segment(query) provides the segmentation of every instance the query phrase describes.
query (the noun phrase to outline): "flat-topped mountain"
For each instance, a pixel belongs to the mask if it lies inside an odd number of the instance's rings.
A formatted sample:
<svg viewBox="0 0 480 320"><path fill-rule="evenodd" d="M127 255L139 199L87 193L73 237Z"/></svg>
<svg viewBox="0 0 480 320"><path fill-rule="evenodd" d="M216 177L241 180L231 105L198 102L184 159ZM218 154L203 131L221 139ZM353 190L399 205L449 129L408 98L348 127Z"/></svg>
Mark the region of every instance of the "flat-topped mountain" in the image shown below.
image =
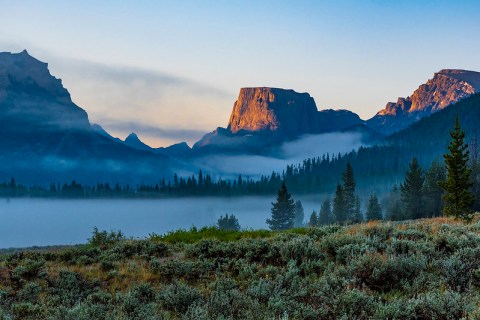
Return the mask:
<svg viewBox="0 0 480 320"><path fill-rule="evenodd" d="M315 131L317 127L316 122L316 118L317 108L313 98L307 93L298 93L292 90L287 90L275 88L259 87L255 88L244 88L240 89L238 98L234 105L227 128L234 134L242 130L249 131L259 131L263 130L276 131L281 131L285 134L292 135Z"/></svg>
<svg viewBox="0 0 480 320"><path fill-rule="evenodd" d="M205 148L228 150L238 149L241 151L258 150L273 144L295 139L304 134L316 134L344 130L351 127L363 124L362 120L354 113L347 110L326 110L318 111L314 99L307 93L299 93L293 90L265 87L241 88L238 98L234 105L227 128L220 128L206 135L194 145L194 149Z"/></svg>
<svg viewBox="0 0 480 320"><path fill-rule="evenodd" d="M298 93L293 90L289 90L277 88L259 87L253 88L242 88L236 101L228 124L227 129L233 134L243 131L253 132L267 130L289 137L293 137L307 133L317 133L339 129L340 130L350 126L356 125L362 122L356 114L346 110L331 110L318 111L314 99L307 93Z"/></svg>
<svg viewBox="0 0 480 320"><path fill-rule="evenodd" d="M414 91L412 95L406 98L398 98L396 103L390 102L372 118L367 121L367 125L376 130L384 134L389 134L400 130L406 127L422 118L442 109L449 105L480 91L480 72L452 69L445 69L434 74L433 78L428 80L425 84L420 85L418 89Z"/></svg>

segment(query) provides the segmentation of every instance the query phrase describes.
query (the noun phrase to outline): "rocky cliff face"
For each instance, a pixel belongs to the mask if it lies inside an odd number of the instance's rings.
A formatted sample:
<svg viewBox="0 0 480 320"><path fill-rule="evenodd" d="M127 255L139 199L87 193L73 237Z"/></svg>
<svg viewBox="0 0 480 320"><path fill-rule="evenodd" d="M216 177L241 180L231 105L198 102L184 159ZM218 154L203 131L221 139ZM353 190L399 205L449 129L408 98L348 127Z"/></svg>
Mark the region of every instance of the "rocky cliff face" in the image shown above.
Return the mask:
<svg viewBox="0 0 480 320"><path fill-rule="evenodd" d="M234 134L242 130L249 131L259 131L266 130L278 132L288 135L293 135L315 131L316 127L315 119L317 110L314 100L308 93L298 93L292 90L286 90L274 88L258 87L260 88L242 88L233 109L227 128Z"/></svg>
<svg viewBox="0 0 480 320"><path fill-rule="evenodd" d="M364 123L355 113L345 110L326 110L318 111L314 99L307 93L299 93L291 90L263 87L254 88L242 88L234 105L227 128L218 128L214 131L206 135L194 145L194 149L212 149L212 151L236 151L241 152L250 151L257 152L276 144L297 138L304 134L316 134L343 130Z"/></svg>
<svg viewBox="0 0 480 320"><path fill-rule="evenodd" d="M374 117L367 121L367 125L381 133L388 134L398 131L406 127L412 123L420 119L444 108L449 105L480 91L480 72L451 69L444 69L439 72L434 74L433 78L428 80L427 83L420 85L409 98L399 98L396 103L389 102L384 109L378 112Z"/></svg>

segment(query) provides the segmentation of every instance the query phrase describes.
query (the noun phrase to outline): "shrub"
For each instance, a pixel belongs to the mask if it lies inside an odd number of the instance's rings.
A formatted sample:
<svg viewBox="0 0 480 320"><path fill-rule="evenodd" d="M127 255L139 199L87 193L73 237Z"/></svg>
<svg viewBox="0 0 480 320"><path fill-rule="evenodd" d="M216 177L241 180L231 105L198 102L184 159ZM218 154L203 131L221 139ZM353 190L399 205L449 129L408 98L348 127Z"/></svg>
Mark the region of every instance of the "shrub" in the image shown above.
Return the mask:
<svg viewBox="0 0 480 320"><path fill-rule="evenodd" d="M36 320L43 317L42 316L43 311L42 308L38 305L36 305L29 302L19 302L21 303L17 303L13 304L11 309L14 319L23 319L27 320L29 319Z"/></svg>
<svg viewBox="0 0 480 320"><path fill-rule="evenodd" d="M94 227L94 229L92 233L92 237L88 239L88 243L93 246L96 247L106 248L115 243L125 239L124 234L120 231L113 231L108 232L104 230L103 231L99 231L97 227Z"/></svg>
<svg viewBox="0 0 480 320"><path fill-rule="evenodd" d="M17 292L16 298L18 301L27 302L34 304L37 304L39 301L39 297L40 293L42 290L39 284L35 282L30 282L25 285L22 289Z"/></svg>
<svg viewBox="0 0 480 320"><path fill-rule="evenodd" d="M181 313L185 313L190 306L198 304L202 301L202 297L198 289L188 286L179 282L175 282L161 289L157 296L157 300L163 308L172 311Z"/></svg>
<svg viewBox="0 0 480 320"><path fill-rule="evenodd" d="M240 229L240 225L237 218L233 214L229 216L227 213L225 216L220 216L220 217L217 222L217 226L219 230L224 230L239 231Z"/></svg>
<svg viewBox="0 0 480 320"><path fill-rule="evenodd" d="M39 260L25 259L11 272L11 276L12 280L18 282L22 280L31 280L36 278L40 276L44 270L45 261Z"/></svg>

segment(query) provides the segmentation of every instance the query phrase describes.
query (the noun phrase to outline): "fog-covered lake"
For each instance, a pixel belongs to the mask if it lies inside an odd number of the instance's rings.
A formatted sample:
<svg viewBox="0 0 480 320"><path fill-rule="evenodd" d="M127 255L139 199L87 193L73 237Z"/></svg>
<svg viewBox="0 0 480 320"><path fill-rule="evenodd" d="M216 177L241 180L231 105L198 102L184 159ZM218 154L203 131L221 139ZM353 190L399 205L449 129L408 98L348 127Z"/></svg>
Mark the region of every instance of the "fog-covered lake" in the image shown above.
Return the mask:
<svg viewBox="0 0 480 320"><path fill-rule="evenodd" d="M270 215L271 203L276 197L244 197L242 198L197 198L146 200L63 200L41 199L0 199L0 248L38 246L85 243L90 236L92 231L95 226L102 230L121 230L127 237L145 237L153 232L159 234L182 228L187 229L194 225L198 227L214 225L219 217L226 213L235 214L243 228L267 228L265 221ZM305 209L306 219L314 209L318 212L320 205L320 199L308 198L300 198Z"/></svg>

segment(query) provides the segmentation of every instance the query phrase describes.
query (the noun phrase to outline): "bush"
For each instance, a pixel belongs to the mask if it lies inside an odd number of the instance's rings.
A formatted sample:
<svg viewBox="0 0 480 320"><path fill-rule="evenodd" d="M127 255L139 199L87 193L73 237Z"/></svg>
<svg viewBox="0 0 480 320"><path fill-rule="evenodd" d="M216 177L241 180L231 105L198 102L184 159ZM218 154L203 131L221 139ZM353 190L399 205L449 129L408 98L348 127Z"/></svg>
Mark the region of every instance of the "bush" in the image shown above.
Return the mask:
<svg viewBox="0 0 480 320"><path fill-rule="evenodd" d="M104 230L103 231L99 231L97 227L94 227L94 229L92 233L92 237L88 239L88 243L93 246L96 247L106 248L115 243L125 239L124 234L120 231L113 231L108 232Z"/></svg>
<svg viewBox="0 0 480 320"><path fill-rule="evenodd" d="M159 302L162 307L168 310L184 314L190 306L195 305L202 302L202 297L198 289L188 286L179 282L175 282L161 289L157 297L157 301Z"/></svg>
<svg viewBox="0 0 480 320"><path fill-rule="evenodd" d="M220 217L217 222L217 226L219 230L223 230L238 231L240 230L240 225L237 218L233 215L233 214L229 216L227 213L225 216L220 216Z"/></svg>

